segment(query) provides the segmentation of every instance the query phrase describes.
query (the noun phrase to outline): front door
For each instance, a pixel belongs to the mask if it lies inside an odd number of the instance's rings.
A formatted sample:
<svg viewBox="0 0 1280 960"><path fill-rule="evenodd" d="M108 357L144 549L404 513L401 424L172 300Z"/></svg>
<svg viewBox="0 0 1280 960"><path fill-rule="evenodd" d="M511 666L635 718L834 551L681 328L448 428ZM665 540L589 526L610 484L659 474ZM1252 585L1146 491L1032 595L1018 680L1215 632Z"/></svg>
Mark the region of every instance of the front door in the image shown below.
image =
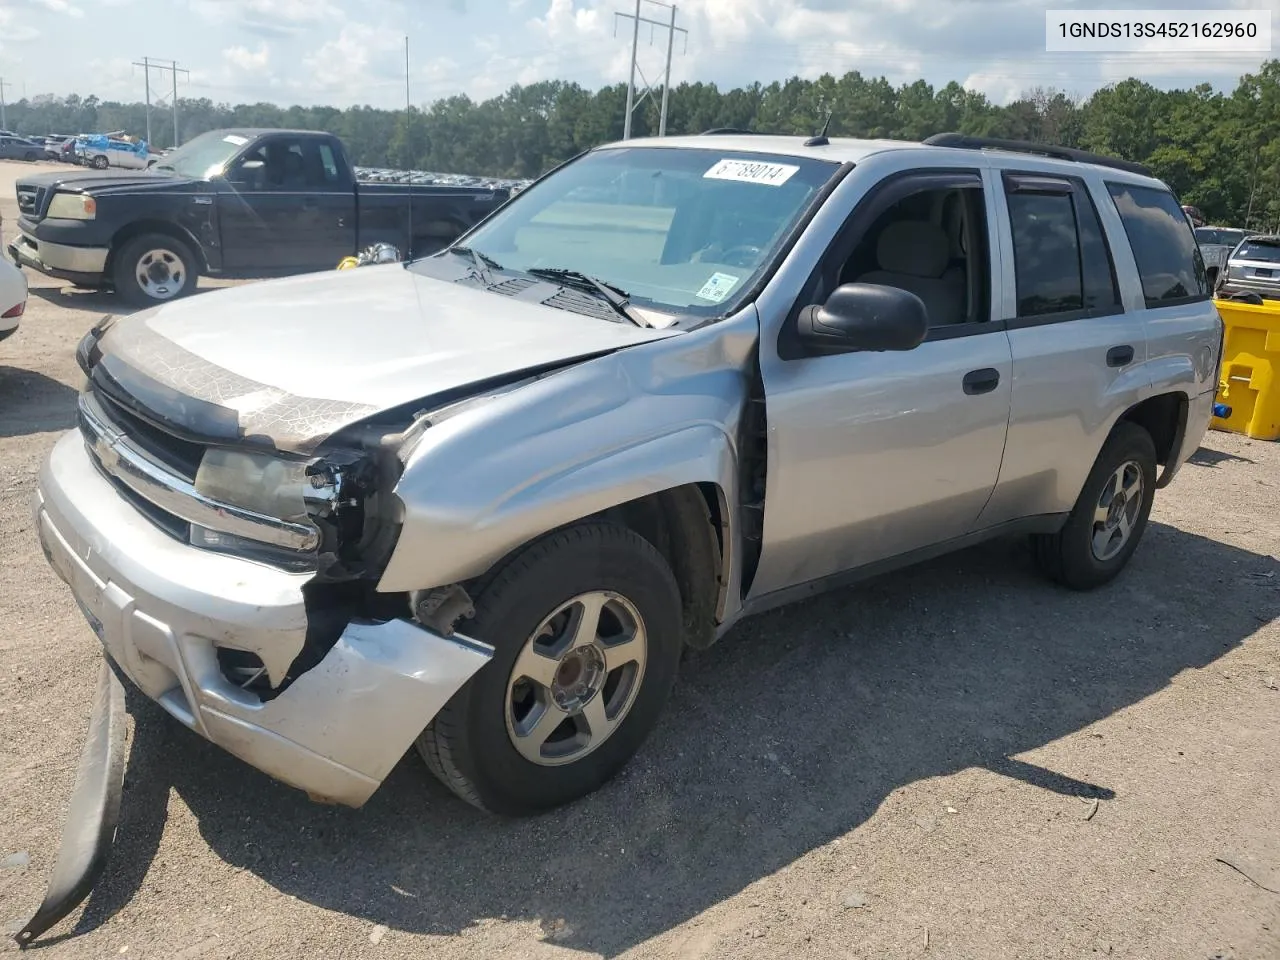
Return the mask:
<svg viewBox="0 0 1280 960"><path fill-rule="evenodd" d="M954 539L972 531L995 485L1003 451L1010 406L1011 360L1009 341L1002 325L993 321L992 289L999 289L999 261L992 238L995 209L980 170L918 170L888 180L858 200L774 341L762 316L761 365L766 398L768 450L761 551L748 600ZM899 286L919 295L930 314L931 329L924 343L910 351L806 357L786 332L799 308L822 301L837 284L850 282Z"/></svg>
<svg viewBox="0 0 1280 960"><path fill-rule="evenodd" d="M340 175L330 150L327 162L317 139L282 135L268 138L234 164L218 197L220 227L224 250L224 264L228 272L295 272L336 268L338 261L354 252L356 215L355 196L349 181Z"/></svg>

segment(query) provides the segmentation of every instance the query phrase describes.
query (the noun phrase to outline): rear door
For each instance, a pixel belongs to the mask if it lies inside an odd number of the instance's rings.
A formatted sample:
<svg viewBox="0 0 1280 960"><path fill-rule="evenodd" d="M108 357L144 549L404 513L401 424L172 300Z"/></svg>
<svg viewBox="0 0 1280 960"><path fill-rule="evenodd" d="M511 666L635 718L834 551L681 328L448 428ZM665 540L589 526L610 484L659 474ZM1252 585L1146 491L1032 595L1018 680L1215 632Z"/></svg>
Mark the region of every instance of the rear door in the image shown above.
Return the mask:
<svg viewBox="0 0 1280 960"><path fill-rule="evenodd" d="M1125 244L1102 181L1027 170L1001 170L997 198L1001 211L1003 260L1012 267L1014 283L1005 285L1002 314L1012 349L1013 381L1008 437L998 483L980 521L984 527L1026 517L1070 512L1116 417L1149 394L1146 336L1140 316L1143 307L1140 290L1122 289L1116 269L1116 250Z"/></svg>
<svg viewBox="0 0 1280 960"><path fill-rule="evenodd" d="M1139 315L1145 331L1148 348L1148 374L1155 392L1181 392L1191 399L1217 390L1218 373L1213 364L1218 348L1219 319L1197 245L1183 218L1176 216L1180 208L1175 197L1166 189L1121 182L1109 182L1106 187L1133 256L1144 308ZM1280 246L1272 248L1276 259L1270 263L1280 288Z"/></svg>

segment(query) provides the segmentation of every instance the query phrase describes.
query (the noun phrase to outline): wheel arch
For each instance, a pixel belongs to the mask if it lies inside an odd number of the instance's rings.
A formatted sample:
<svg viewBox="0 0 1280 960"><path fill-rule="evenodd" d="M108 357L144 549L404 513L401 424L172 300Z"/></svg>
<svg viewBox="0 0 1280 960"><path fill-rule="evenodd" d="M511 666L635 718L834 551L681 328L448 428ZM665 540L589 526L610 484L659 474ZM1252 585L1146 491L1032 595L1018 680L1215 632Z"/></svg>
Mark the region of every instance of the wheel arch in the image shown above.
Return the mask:
<svg viewBox="0 0 1280 960"><path fill-rule="evenodd" d="M195 259L195 264L200 274L207 275L209 271L202 246L192 234L181 226L165 220L145 218L133 221L119 228L112 237L104 270L105 275L110 276L116 265L116 258L121 248L136 237L150 233L165 235L183 243L191 252Z"/></svg>
<svg viewBox="0 0 1280 960"><path fill-rule="evenodd" d="M1144 429L1151 437L1156 449L1157 463L1163 469L1156 486L1163 487L1172 479L1173 467L1183 459L1180 455L1188 420L1190 399L1183 391L1168 391L1149 397L1133 405L1123 412L1116 422L1130 422Z"/></svg>
<svg viewBox="0 0 1280 960"><path fill-rule="evenodd" d="M717 483L696 481L620 504L593 517L619 523L641 536L658 550L671 568L680 588L685 642L696 649L705 649L715 642L717 624L723 619L729 583L730 537L726 495Z"/></svg>

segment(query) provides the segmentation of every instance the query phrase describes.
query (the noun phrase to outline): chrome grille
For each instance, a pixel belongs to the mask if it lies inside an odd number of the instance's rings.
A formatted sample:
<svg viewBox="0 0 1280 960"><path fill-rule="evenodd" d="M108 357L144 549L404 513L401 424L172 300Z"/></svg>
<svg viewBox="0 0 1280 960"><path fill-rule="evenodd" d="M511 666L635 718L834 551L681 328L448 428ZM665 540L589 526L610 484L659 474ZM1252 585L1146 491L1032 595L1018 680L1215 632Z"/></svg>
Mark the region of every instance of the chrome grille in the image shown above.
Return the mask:
<svg viewBox="0 0 1280 960"><path fill-rule="evenodd" d="M79 396L79 427L89 453L102 473L153 522L179 539L190 535L189 524L274 547L297 551L312 551L320 544L318 528L267 516L205 496L196 489L188 454L176 454L177 444L188 443L151 427L157 436L144 439L143 431L137 430L138 417L128 422L112 418L112 411L119 417L122 407L100 399L96 391L88 391ZM169 444L157 439L168 436Z"/></svg>
<svg viewBox="0 0 1280 960"><path fill-rule="evenodd" d="M43 198L44 188L18 186L17 191L17 199L20 215L35 219L39 217L41 202Z"/></svg>

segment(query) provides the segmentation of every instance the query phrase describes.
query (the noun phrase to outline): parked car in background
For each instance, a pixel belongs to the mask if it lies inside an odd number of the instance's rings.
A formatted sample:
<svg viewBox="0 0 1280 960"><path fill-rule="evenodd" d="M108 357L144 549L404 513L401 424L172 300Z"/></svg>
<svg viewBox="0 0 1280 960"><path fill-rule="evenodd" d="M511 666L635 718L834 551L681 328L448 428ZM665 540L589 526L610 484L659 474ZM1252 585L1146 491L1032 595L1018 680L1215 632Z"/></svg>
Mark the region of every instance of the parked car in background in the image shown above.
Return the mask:
<svg viewBox="0 0 1280 960"><path fill-rule="evenodd" d="M375 184L356 181L341 140L317 131L223 130L202 134L146 170L131 175L57 172L17 179L18 236L9 246L11 257L44 273L93 287L110 286L130 302L148 306L193 292L198 276L265 277L334 269L342 259L379 242L423 254L442 248L506 200L509 190L500 183L477 180L461 184Z"/></svg>
<svg viewBox="0 0 1280 960"><path fill-rule="evenodd" d="M1182 205L1181 209L1190 221L1193 227L1202 227L1207 223L1200 209L1192 205Z"/></svg>
<svg viewBox="0 0 1280 960"><path fill-rule="evenodd" d="M1238 244L1248 235L1246 230L1216 226L1195 227L1194 233L1204 261L1210 288L1215 290L1218 279L1226 265L1229 256Z"/></svg>
<svg viewBox="0 0 1280 960"><path fill-rule="evenodd" d="M33 162L42 158L44 154L43 146L25 138L10 135L0 136L0 159L19 160Z"/></svg>
<svg viewBox="0 0 1280 960"><path fill-rule="evenodd" d="M1226 295L1249 293L1257 294L1265 299L1280 299L1280 235L1248 235L1230 254L1218 288L1220 293Z"/></svg>
<svg viewBox="0 0 1280 960"><path fill-rule="evenodd" d="M28 287L25 275L13 264L0 258L0 341L5 340L17 331L28 297Z"/></svg>
<svg viewBox="0 0 1280 960"><path fill-rule="evenodd" d="M1071 589L1093 589L1117 577L1138 548L1155 497L1199 445L1211 417L1223 331L1191 229L1170 189L1141 166L1068 150L951 135L921 143L733 135L630 140L594 149L532 185L445 251L423 259L234 287L98 324L80 344L79 426L59 440L39 474L34 528L109 656L136 685L186 727L315 798L361 806L414 743L432 771L466 802L503 815L545 810L588 794L621 770L659 720L685 650L723 641L741 618L1000 535L1030 535L1043 573ZM186 210L202 188L188 181L180 192ZM214 140L197 156L223 165Z"/></svg>
<svg viewBox="0 0 1280 960"><path fill-rule="evenodd" d="M102 135L77 138L74 148L79 164L101 170L114 167L139 170L147 168L150 157L146 141L119 138Z"/></svg>
<svg viewBox="0 0 1280 960"><path fill-rule="evenodd" d="M75 136L67 135L54 135L46 138L44 144L45 158L55 160L66 160L65 154L69 144L72 150Z"/></svg>

